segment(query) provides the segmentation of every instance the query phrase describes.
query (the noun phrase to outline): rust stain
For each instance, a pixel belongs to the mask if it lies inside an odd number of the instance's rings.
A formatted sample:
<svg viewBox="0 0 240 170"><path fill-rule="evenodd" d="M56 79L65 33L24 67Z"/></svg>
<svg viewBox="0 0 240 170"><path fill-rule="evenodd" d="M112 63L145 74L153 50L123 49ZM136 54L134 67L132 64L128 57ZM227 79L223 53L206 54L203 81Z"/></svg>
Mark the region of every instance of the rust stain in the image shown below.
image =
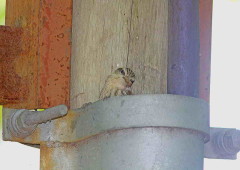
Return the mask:
<svg viewBox="0 0 240 170"><path fill-rule="evenodd" d="M40 144L40 140L41 140L40 136L42 136L39 134L43 134L42 133L40 128L36 128L36 129L29 137L25 138L25 143L36 144Z"/></svg>
<svg viewBox="0 0 240 170"><path fill-rule="evenodd" d="M0 27L0 71L0 103L10 108L24 108L28 109L45 108L51 107L60 104L65 104L69 106L70 70L71 41L72 15L72 0L27 0L7 0L6 11L6 25L11 27Z"/></svg>
<svg viewBox="0 0 240 170"><path fill-rule="evenodd" d="M19 27L23 30L21 35L18 39L21 43L18 44L18 48L22 52L11 54L11 57L4 58L2 61L6 66L0 68L6 70L3 74L8 77L3 80L4 82L3 84L8 91L4 95L12 100L4 102L4 107L15 108L27 108L29 109L36 108L37 104L37 89L36 91L37 83L36 79L37 77L37 71L38 51L37 47L38 39L38 20L39 2L35 0L27 0L29 1L21 0L7 0L6 9L6 25L11 26L11 28ZM14 47L12 50L15 51Z"/></svg>
<svg viewBox="0 0 240 170"><path fill-rule="evenodd" d="M53 170L55 166L53 158L52 159L54 148L50 148L45 145L46 144L41 144L40 147L40 170Z"/></svg>
<svg viewBox="0 0 240 170"><path fill-rule="evenodd" d="M13 28L5 26L0 26L0 71L1 69L0 78L0 104L11 103L11 104L16 103L20 100L26 100L29 95L28 85L27 81L27 77L25 73L24 74L24 70L22 67L22 71L17 70L17 68L18 64L22 64L21 62L17 63L19 61L23 60L24 57L26 52L28 51L24 49L24 36L23 29L21 28Z"/></svg>
<svg viewBox="0 0 240 170"><path fill-rule="evenodd" d="M76 141L76 131L75 127L77 119L78 116L80 115L73 111L68 111L68 114L65 116L61 118L56 119L56 121L54 123L54 130L53 134L57 135L60 142L66 141L66 139L74 141L75 139Z"/></svg>
<svg viewBox="0 0 240 170"><path fill-rule="evenodd" d="M61 104L65 104L69 106L69 99L70 77L70 66L71 44L72 13L72 2L69 0L50 0L48 1L41 1L40 22L40 35L42 35L39 39L40 46L39 48L40 60L39 67L40 65L39 72L39 104L40 108L46 108Z"/></svg>

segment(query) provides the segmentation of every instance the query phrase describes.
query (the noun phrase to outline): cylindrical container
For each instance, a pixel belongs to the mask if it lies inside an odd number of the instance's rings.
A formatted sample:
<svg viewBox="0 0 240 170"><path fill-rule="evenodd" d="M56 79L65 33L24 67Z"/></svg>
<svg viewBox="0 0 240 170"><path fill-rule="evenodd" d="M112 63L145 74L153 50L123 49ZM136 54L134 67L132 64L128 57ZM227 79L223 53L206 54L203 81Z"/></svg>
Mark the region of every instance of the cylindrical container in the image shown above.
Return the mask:
<svg viewBox="0 0 240 170"><path fill-rule="evenodd" d="M203 170L204 144L209 139L209 108L207 103L200 99L189 97L173 95L134 95L136 96L114 97L103 101L99 101L82 109L75 110L78 115L72 125L76 131L77 139L73 142L62 143L60 142L47 142L41 145L41 169L66 170ZM45 162L52 162L50 164Z"/></svg>

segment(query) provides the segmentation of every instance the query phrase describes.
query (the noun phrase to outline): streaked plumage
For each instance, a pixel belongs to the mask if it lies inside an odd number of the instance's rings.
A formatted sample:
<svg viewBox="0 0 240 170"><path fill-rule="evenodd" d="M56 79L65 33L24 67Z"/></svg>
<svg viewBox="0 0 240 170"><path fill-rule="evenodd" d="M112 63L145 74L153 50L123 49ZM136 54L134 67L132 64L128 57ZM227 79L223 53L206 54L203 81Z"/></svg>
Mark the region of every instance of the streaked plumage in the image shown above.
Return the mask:
<svg viewBox="0 0 240 170"><path fill-rule="evenodd" d="M114 71L111 75L108 76L105 82L105 84L102 90L101 91L99 99L104 99L113 96L131 95L132 93L131 87L135 80L135 75L133 71L131 69L127 68L118 68L118 69Z"/></svg>

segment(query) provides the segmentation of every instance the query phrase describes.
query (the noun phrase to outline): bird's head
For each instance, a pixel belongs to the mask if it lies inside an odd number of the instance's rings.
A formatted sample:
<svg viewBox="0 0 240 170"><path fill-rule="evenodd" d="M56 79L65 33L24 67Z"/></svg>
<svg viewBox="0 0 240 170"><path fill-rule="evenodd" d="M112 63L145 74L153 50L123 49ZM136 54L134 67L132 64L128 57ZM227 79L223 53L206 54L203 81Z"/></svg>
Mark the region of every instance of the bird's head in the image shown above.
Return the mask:
<svg viewBox="0 0 240 170"><path fill-rule="evenodd" d="M114 76L117 84L117 86L120 90L124 90L130 88L131 88L131 87L135 80L135 75L133 71L131 69L127 68L120 68L116 69L112 75Z"/></svg>

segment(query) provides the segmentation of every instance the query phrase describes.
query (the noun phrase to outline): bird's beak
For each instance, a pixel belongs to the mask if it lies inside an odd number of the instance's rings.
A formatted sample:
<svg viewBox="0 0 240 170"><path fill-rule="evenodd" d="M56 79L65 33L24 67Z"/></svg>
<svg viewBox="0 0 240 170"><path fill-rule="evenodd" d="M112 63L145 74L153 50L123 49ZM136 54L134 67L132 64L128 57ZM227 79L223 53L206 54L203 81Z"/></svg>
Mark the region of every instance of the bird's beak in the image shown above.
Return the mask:
<svg viewBox="0 0 240 170"><path fill-rule="evenodd" d="M124 81L125 79L126 85L127 87L131 87L133 83L130 81L128 77L127 78L123 77Z"/></svg>
<svg viewBox="0 0 240 170"><path fill-rule="evenodd" d="M130 81L127 83L128 88L129 87L131 87L133 83Z"/></svg>

